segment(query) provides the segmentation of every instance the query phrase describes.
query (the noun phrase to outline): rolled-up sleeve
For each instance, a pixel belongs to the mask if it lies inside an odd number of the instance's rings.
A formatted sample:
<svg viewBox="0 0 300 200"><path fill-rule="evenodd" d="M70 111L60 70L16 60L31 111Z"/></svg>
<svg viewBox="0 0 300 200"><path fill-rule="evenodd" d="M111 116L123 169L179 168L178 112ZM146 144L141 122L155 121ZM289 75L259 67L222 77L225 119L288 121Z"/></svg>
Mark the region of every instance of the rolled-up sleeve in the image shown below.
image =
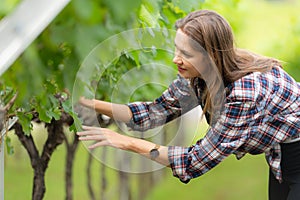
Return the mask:
<svg viewBox="0 0 300 200"><path fill-rule="evenodd" d="M175 146L168 146L168 156L171 168L174 176L180 179L183 183L187 183L193 178L200 176L216 166L223 160L235 151L242 143L240 143L234 146L227 146L222 144L222 140L220 140L219 134L210 129L206 136L202 139L198 141L195 145L187 148Z"/></svg>

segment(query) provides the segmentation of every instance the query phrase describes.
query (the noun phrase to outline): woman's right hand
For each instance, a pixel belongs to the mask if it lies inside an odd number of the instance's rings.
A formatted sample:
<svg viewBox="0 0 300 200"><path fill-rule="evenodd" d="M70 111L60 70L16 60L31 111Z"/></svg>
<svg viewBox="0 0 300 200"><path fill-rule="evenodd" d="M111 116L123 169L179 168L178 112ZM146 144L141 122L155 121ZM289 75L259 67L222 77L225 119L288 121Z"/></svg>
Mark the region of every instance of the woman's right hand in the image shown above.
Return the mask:
<svg viewBox="0 0 300 200"><path fill-rule="evenodd" d="M84 97L80 97L79 102L78 100L79 104L80 104L85 107L89 108L93 108L91 109L95 108L95 103L93 99L87 99Z"/></svg>
<svg viewBox="0 0 300 200"><path fill-rule="evenodd" d="M84 97L80 97L78 103L85 107L92 109L93 109L98 113L103 114L118 121L121 121L126 123L130 121L132 117L132 113L128 106L127 105L119 104L115 104L108 102L103 101L94 99L87 99Z"/></svg>

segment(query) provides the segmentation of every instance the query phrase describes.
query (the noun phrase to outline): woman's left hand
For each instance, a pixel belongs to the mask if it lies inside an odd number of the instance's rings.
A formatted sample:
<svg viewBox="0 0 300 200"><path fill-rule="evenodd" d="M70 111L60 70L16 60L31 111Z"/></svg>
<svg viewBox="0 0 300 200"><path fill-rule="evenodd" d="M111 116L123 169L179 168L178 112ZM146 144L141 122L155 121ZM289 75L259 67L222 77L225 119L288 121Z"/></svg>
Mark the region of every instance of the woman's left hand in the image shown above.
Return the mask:
<svg viewBox="0 0 300 200"><path fill-rule="evenodd" d="M156 145L153 143L146 140L141 139L128 136L120 134L109 129L96 127L87 126L83 126L83 131L77 132L78 137L79 135L79 140L84 141L94 141L96 142L87 148L92 149L97 147L108 146L120 149L134 152L144 156L150 159L150 152ZM169 166L168 153L168 147L164 146L160 146L159 151L159 155L156 159L156 161L165 166Z"/></svg>
<svg viewBox="0 0 300 200"><path fill-rule="evenodd" d="M89 149L93 149L97 147L104 146L109 146L120 149L125 150L127 150L127 148L129 141L129 137L124 135L122 135L109 129L96 127L87 126L83 126L83 131L79 132L77 132L78 137L79 135L79 140L84 141L95 141L96 143L90 146L89 145Z"/></svg>

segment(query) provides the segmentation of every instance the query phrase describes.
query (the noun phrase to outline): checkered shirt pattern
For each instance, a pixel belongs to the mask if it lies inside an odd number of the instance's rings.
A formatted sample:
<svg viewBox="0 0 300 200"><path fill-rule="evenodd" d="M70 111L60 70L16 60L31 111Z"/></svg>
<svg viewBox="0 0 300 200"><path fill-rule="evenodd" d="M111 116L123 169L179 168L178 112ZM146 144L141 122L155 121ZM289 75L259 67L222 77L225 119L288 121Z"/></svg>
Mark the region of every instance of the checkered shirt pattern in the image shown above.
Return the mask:
<svg viewBox="0 0 300 200"><path fill-rule="evenodd" d="M235 154L238 160L247 153L255 155L265 153L267 162L278 181L282 181L282 174L280 166L281 154L279 143L284 141L288 138L295 137L300 134L300 84L298 83L281 68L274 66L271 71L265 73L255 72L248 75L226 86L226 96L224 108L216 123L212 124L205 136L190 147L168 146L168 156L173 175L185 183L189 182L193 178L198 177L211 169L231 154ZM189 83L182 78L178 77L162 95L153 102L140 102L128 104L133 114L133 118L128 125L132 128L138 130L146 130L166 123L198 105L200 96L197 101L193 96L193 90L189 89Z"/></svg>

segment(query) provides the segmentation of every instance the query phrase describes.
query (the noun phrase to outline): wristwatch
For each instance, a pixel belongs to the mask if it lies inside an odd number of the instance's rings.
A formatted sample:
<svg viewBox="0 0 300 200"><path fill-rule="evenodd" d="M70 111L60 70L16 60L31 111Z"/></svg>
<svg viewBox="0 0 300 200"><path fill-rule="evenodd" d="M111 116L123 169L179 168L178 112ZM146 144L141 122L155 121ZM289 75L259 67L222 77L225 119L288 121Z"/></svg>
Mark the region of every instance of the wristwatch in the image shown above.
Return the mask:
<svg viewBox="0 0 300 200"><path fill-rule="evenodd" d="M160 145L156 144L154 148L150 150L149 154L150 152L150 156L151 160L155 160L159 155L159 151L158 150L160 147Z"/></svg>

